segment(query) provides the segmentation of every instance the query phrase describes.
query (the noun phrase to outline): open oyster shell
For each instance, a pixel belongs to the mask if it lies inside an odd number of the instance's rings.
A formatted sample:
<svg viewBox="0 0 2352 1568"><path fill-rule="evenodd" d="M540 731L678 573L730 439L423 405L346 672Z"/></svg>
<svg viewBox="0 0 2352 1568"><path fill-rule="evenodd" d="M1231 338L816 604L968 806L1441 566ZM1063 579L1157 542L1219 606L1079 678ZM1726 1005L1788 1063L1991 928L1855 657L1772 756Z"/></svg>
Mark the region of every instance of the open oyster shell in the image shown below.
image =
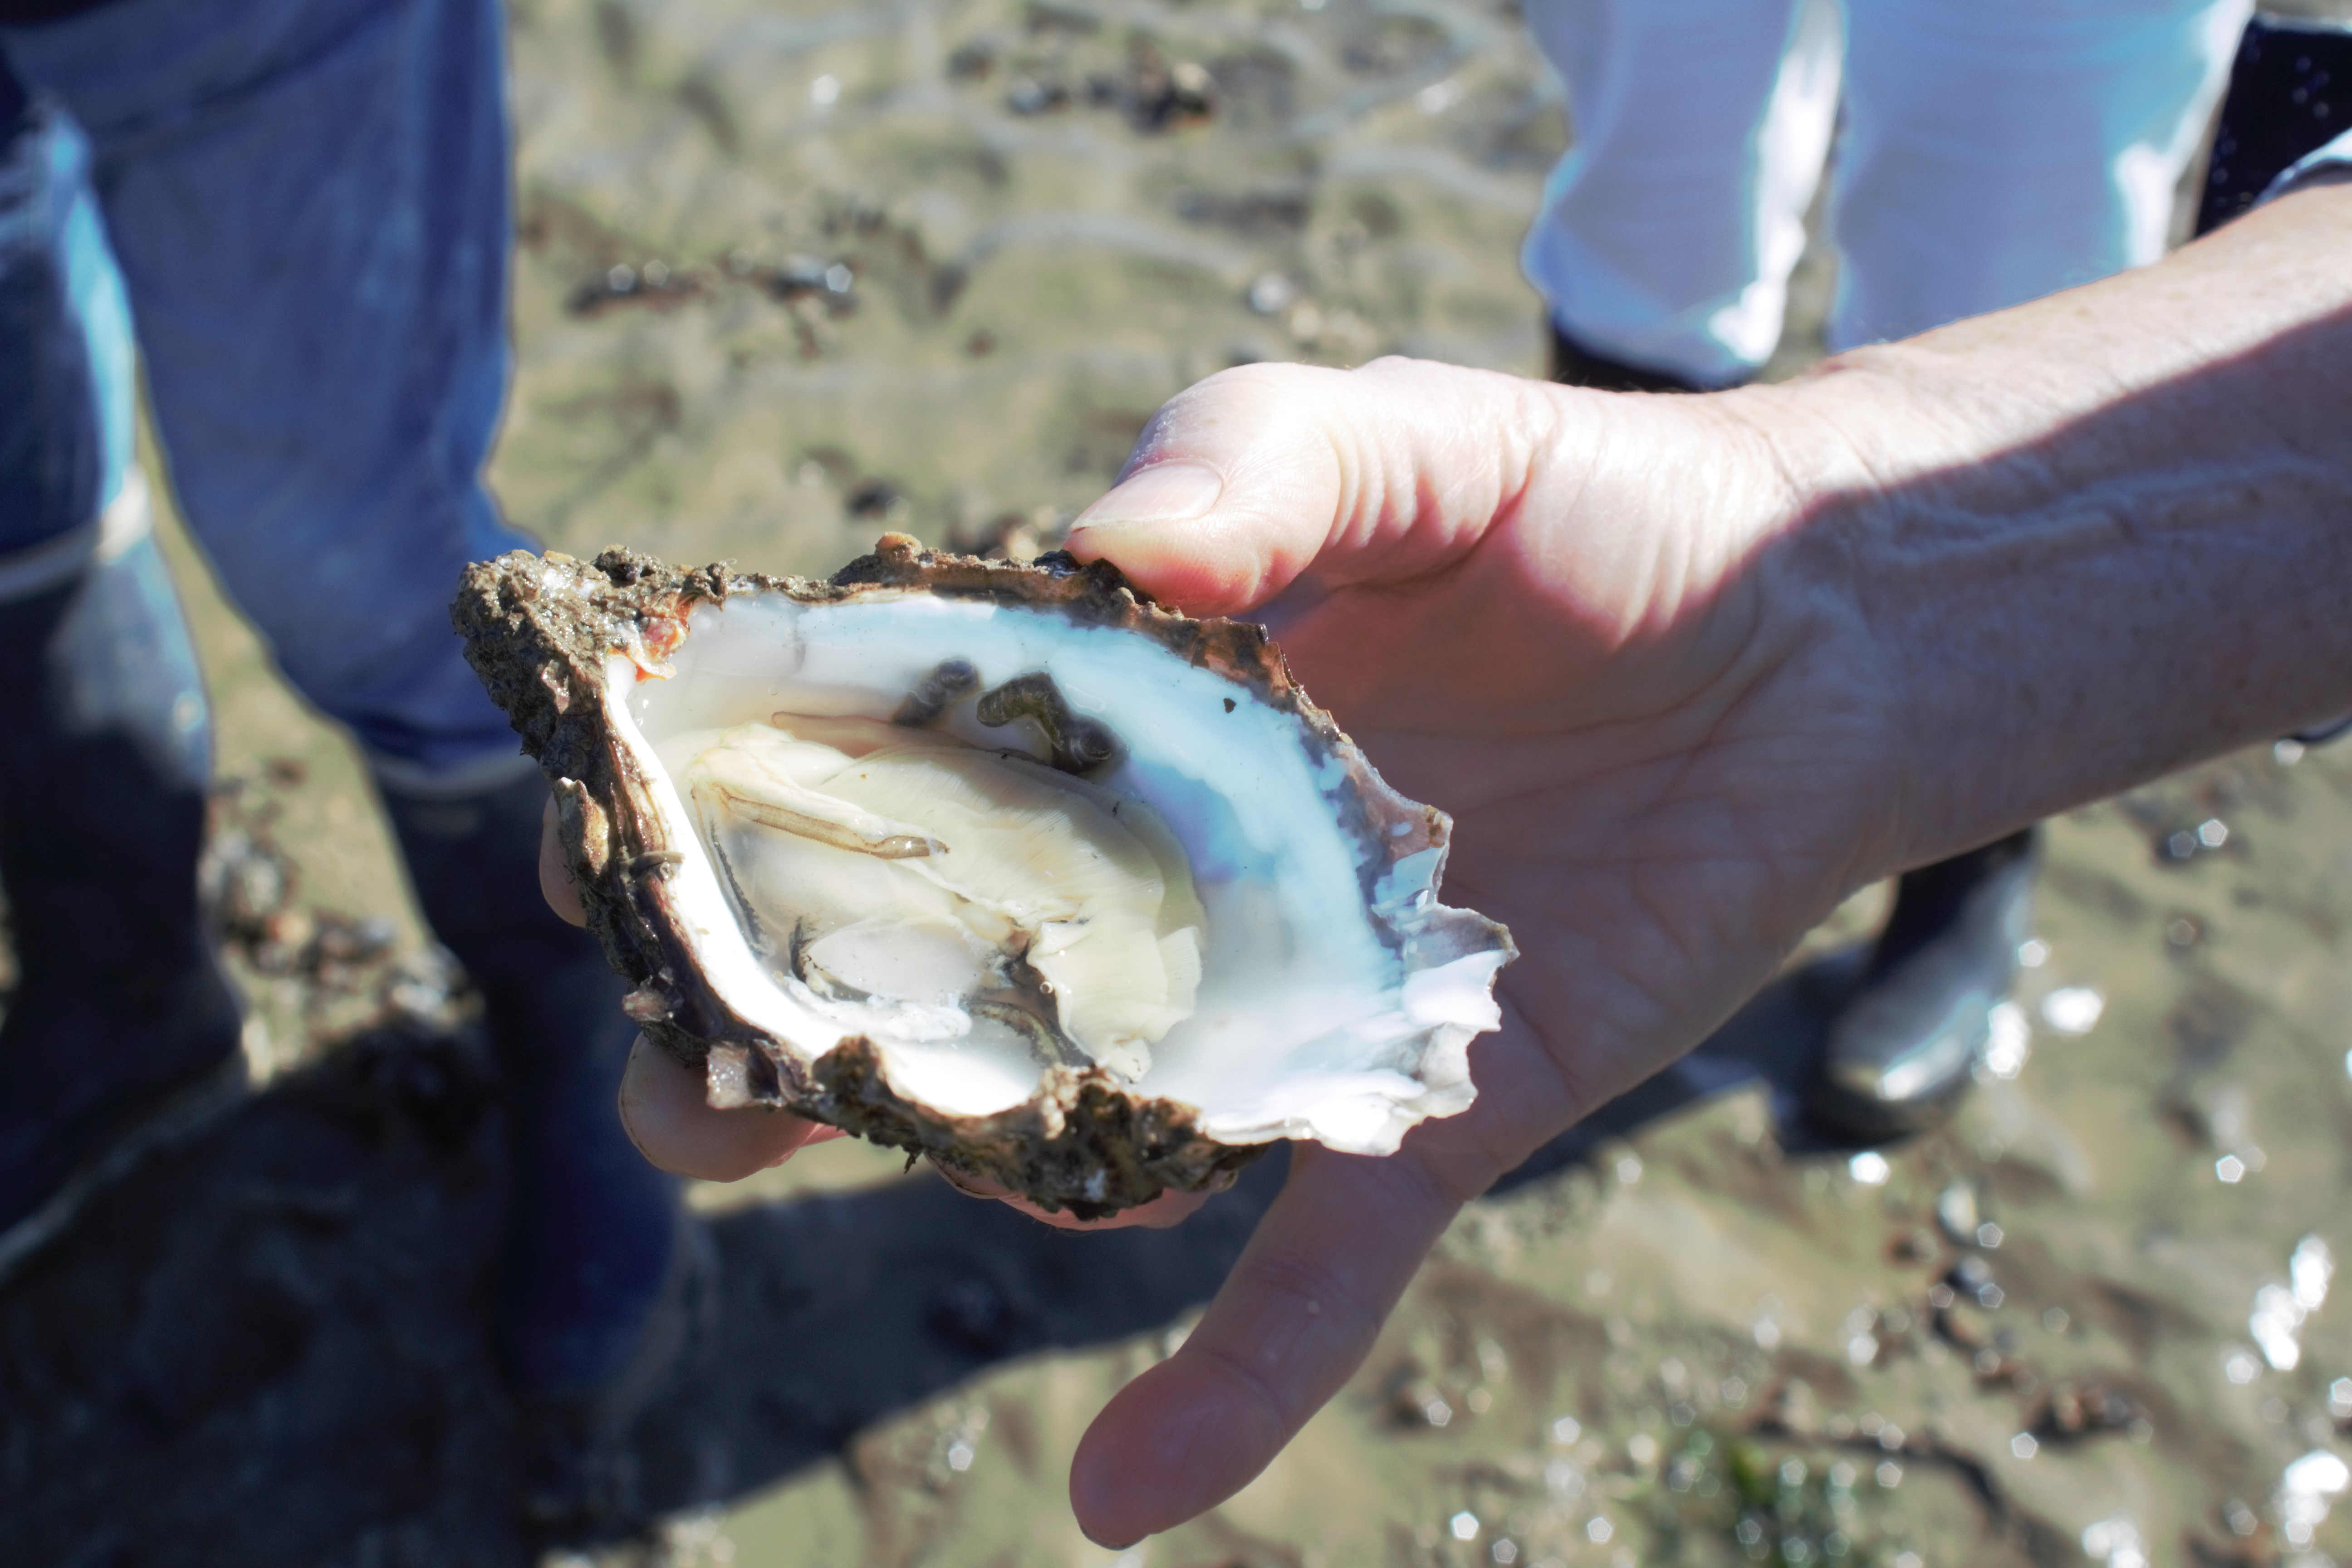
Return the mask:
<svg viewBox="0 0 2352 1568"><path fill-rule="evenodd" d="M627 1007L653 1040L705 1073L714 1106L774 1105L1002 1182L1047 1206L1099 1216L1173 1189L1198 1190L1285 1137L1370 1155L1391 1152L1412 1124L1469 1106L1468 1041L1499 1021L1491 986L1514 950L1503 927L1435 901L1450 821L1395 794L1297 685L1260 626L1180 616L1137 595L1113 569L1052 555L1031 567L934 553L894 534L828 582L673 568L624 550L582 561L518 552L469 569L454 613L471 661L553 782L563 847L607 956L635 986Z"/></svg>

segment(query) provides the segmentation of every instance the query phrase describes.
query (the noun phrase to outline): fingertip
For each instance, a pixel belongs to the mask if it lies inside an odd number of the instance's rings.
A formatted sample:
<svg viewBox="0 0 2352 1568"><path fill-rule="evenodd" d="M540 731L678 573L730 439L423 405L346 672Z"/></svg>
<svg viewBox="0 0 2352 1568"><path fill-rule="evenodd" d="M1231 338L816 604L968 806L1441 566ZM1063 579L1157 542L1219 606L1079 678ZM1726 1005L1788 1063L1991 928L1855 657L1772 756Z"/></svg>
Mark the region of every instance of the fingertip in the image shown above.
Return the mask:
<svg viewBox="0 0 2352 1568"><path fill-rule="evenodd" d="M1069 1481L1071 1507L1083 1532L1097 1544L1119 1551L1216 1507L1254 1480L1278 1454L1287 1436L1271 1407L1235 1386L1234 1375L1215 1361L1180 1352L1121 1389L1089 1426L1073 1459Z"/></svg>
<svg viewBox="0 0 2352 1568"><path fill-rule="evenodd" d="M1150 1531L1138 1529L1132 1521L1137 1513L1128 1494L1133 1489L1122 1469L1118 1427L1112 1421L1113 1410L1129 1391L1124 1389L1087 1428L1072 1460L1067 1485L1072 1511L1083 1534L1096 1545L1116 1552L1127 1550Z"/></svg>
<svg viewBox="0 0 2352 1568"><path fill-rule="evenodd" d="M1327 403L1339 384L1332 373L1300 374L1311 367L1259 366L1221 373L1178 395L1148 425L1118 483L1076 519L1066 546L1082 563L1107 559L1151 597L1197 616L1240 614L1286 584L1317 552L1330 529L1341 491L1332 447L1311 412Z"/></svg>
<svg viewBox="0 0 2352 1568"><path fill-rule="evenodd" d="M1066 548L1083 563L1108 560L1133 584L1154 599L1196 616L1215 614L1233 607L1219 570L1203 558L1193 525L1149 523L1118 520L1090 521L1082 517L1067 538Z"/></svg>
<svg viewBox="0 0 2352 1568"><path fill-rule="evenodd" d="M785 1112L753 1107L721 1110L708 1105L704 1075L670 1056L641 1035L635 1040L618 1093L618 1110L625 1131L646 1161L673 1173L708 1181L733 1182L780 1163L811 1141L815 1124Z"/></svg>
<svg viewBox="0 0 2352 1568"><path fill-rule="evenodd" d="M1083 563L1106 559L1154 600L1196 617L1243 614L1263 601L1288 577L1271 557L1273 544L1263 531L1230 518L1216 516L1179 524L1150 524L1116 521L1076 524L1066 547Z"/></svg>
<svg viewBox="0 0 2352 1568"><path fill-rule="evenodd" d="M1200 521L1211 515L1227 488L1222 471L1207 463L1179 458L1141 461L1128 469L1110 491L1088 507L1074 526L1124 525L1149 528L1162 528Z"/></svg>

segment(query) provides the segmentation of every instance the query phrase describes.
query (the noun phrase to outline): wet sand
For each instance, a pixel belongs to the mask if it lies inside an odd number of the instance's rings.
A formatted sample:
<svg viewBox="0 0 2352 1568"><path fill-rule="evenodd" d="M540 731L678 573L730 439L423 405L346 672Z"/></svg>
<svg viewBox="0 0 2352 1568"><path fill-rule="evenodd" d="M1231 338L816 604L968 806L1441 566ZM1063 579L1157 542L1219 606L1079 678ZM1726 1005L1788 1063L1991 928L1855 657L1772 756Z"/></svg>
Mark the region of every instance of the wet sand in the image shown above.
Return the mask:
<svg viewBox="0 0 2352 1568"><path fill-rule="evenodd" d="M2305 1237L2342 1256L2352 1040L2352 742L2337 752L2248 753L2052 825L2040 940L2000 1059L1952 1129L1859 1163L1783 1127L1769 1085L1722 1088L1474 1209L1449 1234L1360 1375L1263 1479L1211 1517L1114 1559L1076 1534L1061 1488L1076 1437L1112 1388L1166 1351L1182 1319L1100 1345L1018 1358L809 1448L779 1480L752 1468L702 1487L709 1506L607 1563L1048 1565L1802 1563L2273 1563L2352 1557L2352 1522L2290 1534L2282 1478L2352 1416L2352 1314L2330 1294L2303 1321L2275 1295ZM1051 531L1103 488L1156 403L1203 374L1255 358L1349 363L1393 351L1532 374L1541 344L1515 249L1562 132L1557 93L1506 10L1442 0L1293 8L1114 0L843 6L528 0L512 7L521 247L516 275L517 385L492 479L517 521L575 552L614 542L773 571L829 572L888 526L939 542ZM346 747L299 712L215 601L198 616L219 703L224 772L258 780L279 759L276 822L310 906L394 920L396 947L417 934ZM712 1213L898 1182L898 1157L848 1144L813 1154L754 1190L698 1193ZM299 984L257 978L265 1060L299 1060L317 1031Z"/></svg>

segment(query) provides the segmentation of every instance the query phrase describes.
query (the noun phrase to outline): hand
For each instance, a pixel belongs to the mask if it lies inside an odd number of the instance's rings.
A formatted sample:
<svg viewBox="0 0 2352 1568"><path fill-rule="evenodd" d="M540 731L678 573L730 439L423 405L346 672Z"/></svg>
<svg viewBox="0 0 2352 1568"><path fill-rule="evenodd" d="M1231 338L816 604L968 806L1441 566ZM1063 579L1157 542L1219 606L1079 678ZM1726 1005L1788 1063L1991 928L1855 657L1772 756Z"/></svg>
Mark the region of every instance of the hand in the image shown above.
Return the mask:
<svg viewBox="0 0 2352 1568"><path fill-rule="evenodd" d="M2352 191L2290 195L2156 266L1902 343L1842 356L1800 384L1700 397L1612 396L1393 360L1349 373L1271 365L1225 373L1173 399L1147 430L1118 487L1079 519L1071 547L1196 615L1251 613L1273 624L1295 670L1399 788L1455 816L1444 897L1508 922L1524 954L1503 976L1504 1027L1473 1048L1478 1102L1462 1116L1423 1125L1385 1161L1298 1148L1288 1184L1184 1347L1120 1392L1082 1440L1070 1483L1081 1527L1115 1548L1210 1509L1248 1482L1355 1370L1424 1253L1460 1206L1543 1142L1701 1040L1847 890L2224 749L2352 708L2352 622L2339 613L2352 543L2341 522L2352 454L2342 439L2352 288L2337 258L2352 231ZM807 1141L790 1117L722 1132L694 1080L649 1051L632 1066L632 1129L656 1163L743 1173ZM553 858L551 902L570 895Z"/></svg>
<svg viewBox="0 0 2352 1568"><path fill-rule="evenodd" d="M1803 933L1893 852L1888 695L1843 596L1773 544L1798 514L1768 395L1621 398L1432 364L1387 361L1350 373L1274 365L1225 373L1172 400L1147 431L1121 484L1078 520L1072 549L1114 562L1153 595L1199 615L1252 612L1272 622L1293 668L1400 790L1452 812L1456 827L1443 896L1507 922L1524 953L1503 977L1504 1029L1473 1047L1479 1101L1465 1115L1423 1125L1388 1160L1297 1148L1287 1185L1184 1348L1122 1391L1088 1431L1072 1470L1072 1501L1088 1535L1117 1548L1211 1508L1253 1479L1354 1371L1426 1251L1458 1209L1545 1141L1689 1048L1750 993ZM624 1121L651 1162L706 1180L737 1180L832 1133L782 1112L709 1108L698 1076L641 1041L621 1092ZM550 817L541 867L548 901L575 923L583 919ZM1106 1224L1171 1225L1204 1200L1171 1194Z"/></svg>
<svg viewBox="0 0 2352 1568"><path fill-rule="evenodd" d="M1894 698L1842 588L1808 576L1810 552L1781 547L1800 513L1774 396L1617 398L1432 364L1385 361L1351 373L1279 365L1226 372L1177 396L1147 429L1119 486L1078 519L1071 546L1082 559L1108 558L1148 591L1196 615L1248 613L1270 622L1296 673L1401 791L1452 812L1456 825L1442 896L1507 922L1524 954L1502 977L1505 1026L1473 1047L1477 1104L1464 1116L1423 1124L1384 1161L1298 1148L1287 1184L1209 1311L1178 1352L1123 1389L1086 1434L1072 1470L1072 1501L1089 1537L1117 1548L1209 1509L1248 1482L1356 1369L1423 1255L1460 1206L1540 1144L1705 1037L1846 892L1886 869L1896 853Z"/></svg>
<svg viewBox="0 0 2352 1568"><path fill-rule="evenodd" d="M1082 1439L1070 1485L1081 1527L1114 1548L1199 1514L1245 1485L1355 1370L1424 1253L1457 1208L1544 1141L1704 1038L1845 891L2201 758L2352 706L2352 621L2340 613L2352 563L2352 447L2341 437L2352 396L2352 188L2292 194L2155 266L1907 342L1843 355L1790 384L1703 397L1611 396L1392 360L1349 373L1271 365L1228 372L1180 395L1149 426L1118 486L1078 520L1071 547L1196 615L1252 613L1271 623L1296 672L1401 790L1454 814L1444 897L1508 922L1523 954L1503 975L1504 1027L1474 1047L1475 1107L1418 1129L1385 1161L1297 1150L1287 1185L1183 1347L1119 1393Z"/></svg>

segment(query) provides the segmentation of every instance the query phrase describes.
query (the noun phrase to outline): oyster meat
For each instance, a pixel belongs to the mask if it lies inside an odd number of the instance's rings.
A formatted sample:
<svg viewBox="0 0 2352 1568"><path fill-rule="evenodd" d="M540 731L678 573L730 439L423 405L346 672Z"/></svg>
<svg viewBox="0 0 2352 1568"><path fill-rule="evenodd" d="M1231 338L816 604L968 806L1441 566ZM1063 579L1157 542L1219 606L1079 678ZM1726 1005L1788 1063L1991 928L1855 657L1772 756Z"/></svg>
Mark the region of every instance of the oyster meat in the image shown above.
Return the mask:
<svg viewBox="0 0 2352 1568"><path fill-rule="evenodd" d="M1469 1106L1468 1041L1499 1021L1491 987L1512 946L1500 925L1436 902L1449 821L1389 790L1351 742L1304 696L1259 626L1180 616L1137 595L1112 568L1049 556L1032 567L932 553L896 534L827 583L676 568L617 549L589 562L518 552L469 569L455 613L473 663L554 784L562 843L598 938L634 989L628 1011L656 1043L705 1072L711 1104L778 1106L1003 1183L1047 1206L1096 1215L1212 1182L1277 1140L1302 1136L1352 1153L1391 1153L1412 1124Z"/></svg>

